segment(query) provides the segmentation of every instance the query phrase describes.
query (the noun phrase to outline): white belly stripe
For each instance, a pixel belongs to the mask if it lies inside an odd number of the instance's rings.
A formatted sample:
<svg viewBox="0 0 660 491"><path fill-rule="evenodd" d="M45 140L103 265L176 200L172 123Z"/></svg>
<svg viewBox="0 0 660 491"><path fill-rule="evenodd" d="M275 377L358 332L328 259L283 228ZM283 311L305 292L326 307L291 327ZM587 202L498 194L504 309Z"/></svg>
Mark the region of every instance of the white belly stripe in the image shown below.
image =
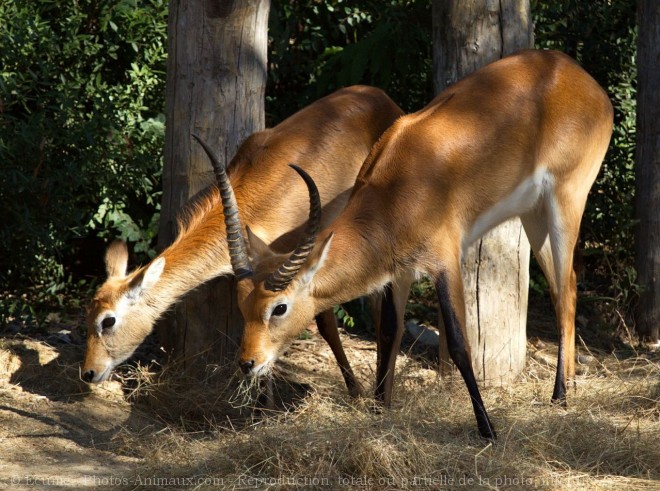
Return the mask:
<svg viewBox="0 0 660 491"><path fill-rule="evenodd" d="M462 245L462 249L463 255L470 245L495 226L509 219L520 215L533 208L538 202L541 196L552 188L552 177L545 167L540 167L533 175L526 179L515 188L513 192L478 217L469 231L463 238Z"/></svg>

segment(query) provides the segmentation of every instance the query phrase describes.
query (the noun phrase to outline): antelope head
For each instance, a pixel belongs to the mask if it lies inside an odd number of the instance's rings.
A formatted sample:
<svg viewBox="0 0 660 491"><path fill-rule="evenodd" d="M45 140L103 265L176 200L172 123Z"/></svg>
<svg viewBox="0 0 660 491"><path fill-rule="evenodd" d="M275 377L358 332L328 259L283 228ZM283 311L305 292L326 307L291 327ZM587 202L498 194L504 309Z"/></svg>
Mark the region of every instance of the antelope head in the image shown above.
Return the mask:
<svg viewBox="0 0 660 491"><path fill-rule="evenodd" d="M323 263L332 239L332 234L316 248L315 243L321 224L321 199L315 183L307 173L293 163L289 165L301 176L308 188L310 200L310 212L305 231L296 248L289 256L275 253L247 227L249 254L242 236L238 210L227 174L216 172L226 220L228 242L234 246L230 250L230 256L235 275L241 280L238 284L238 302L245 321L244 330L239 356L239 364L246 375L255 376L266 374L281 351L307 326L314 321L316 306L311 295L310 282ZM220 166L217 158L209 147L198 139L216 169ZM291 308L295 298L296 308Z"/></svg>
<svg viewBox="0 0 660 491"><path fill-rule="evenodd" d="M95 383L107 380L114 367L128 359L151 332L154 324L168 305L175 301L181 290L187 290L195 284L196 276L181 274L179 280L160 281L166 264L163 254L144 267L127 274L128 254L126 244L122 241L114 241L106 252L105 261L108 278L98 290L91 303L87 318L88 334L86 351L82 369L83 381ZM244 240L241 233L236 201L224 167L212 153L206 143L193 135L210 156L214 168L225 214L225 227L232 268L239 279L252 274L245 252Z"/></svg>
<svg viewBox="0 0 660 491"><path fill-rule="evenodd" d="M315 247L316 232L312 210L305 236L291 256L276 254L248 228L248 241L256 275L238 283L238 301L244 320L244 330L239 355L239 364L244 373L249 376L258 376L267 374L280 353L308 326L314 321L316 315L320 310L316 304L316 299L312 292L312 280L317 271L322 267L333 238L332 233ZM299 171L308 184L313 186L313 181L305 174Z"/></svg>
<svg viewBox="0 0 660 491"><path fill-rule="evenodd" d="M85 382L97 383L107 380L114 368L132 355L135 350L151 331L153 323L158 315L150 306L150 292L162 274L165 264L165 259L161 257L155 260L148 265L129 274L127 273L128 253L126 244L122 241L114 241L106 251L105 262L108 279L97 291L91 303L87 316L87 325L88 331L86 351L82 369L82 377Z"/></svg>

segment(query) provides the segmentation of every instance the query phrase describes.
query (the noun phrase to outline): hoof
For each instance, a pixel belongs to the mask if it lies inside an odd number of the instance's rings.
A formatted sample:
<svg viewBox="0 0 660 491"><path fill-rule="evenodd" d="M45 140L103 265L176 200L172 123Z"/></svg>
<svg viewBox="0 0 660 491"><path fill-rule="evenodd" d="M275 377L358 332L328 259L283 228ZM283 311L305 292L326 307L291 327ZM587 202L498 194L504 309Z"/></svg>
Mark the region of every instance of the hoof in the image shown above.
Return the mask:
<svg viewBox="0 0 660 491"><path fill-rule="evenodd" d="M497 439L497 434L493 427L492 426L489 426L485 427L479 427L479 432L481 437L494 443Z"/></svg>
<svg viewBox="0 0 660 491"><path fill-rule="evenodd" d="M359 399L363 397L364 395L364 391L360 384L356 383L355 385L348 387L348 391L349 395L352 399Z"/></svg>
<svg viewBox="0 0 660 491"><path fill-rule="evenodd" d="M566 408L567 406L567 401L565 396L560 398L554 398L556 397L551 398L551 404L559 407Z"/></svg>
<svg viewBox="0 0 660 491"><path fill-rule="evenodd" d="M494 442L497 438L497 434L492 423L490 421L488 417L484 414L485 418L477 418L477 422L478 430L482 438Z"/></svg>

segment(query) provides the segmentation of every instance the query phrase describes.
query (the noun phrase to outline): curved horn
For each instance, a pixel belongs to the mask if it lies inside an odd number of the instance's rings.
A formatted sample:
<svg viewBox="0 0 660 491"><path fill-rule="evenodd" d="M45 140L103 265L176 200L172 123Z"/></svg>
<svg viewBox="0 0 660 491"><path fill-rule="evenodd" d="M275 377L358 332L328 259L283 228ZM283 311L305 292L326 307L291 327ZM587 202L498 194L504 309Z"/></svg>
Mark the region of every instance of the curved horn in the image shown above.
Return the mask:
<svg viewBox="0 0 660 491"><path fill-rule="evenodd" d="M233 191L224 167L208 145L197 134L191 134L203 148L210 160L212 164L216 178L222 202L226 228L226 232L229 252L232 268L237 279L240 279L252 276L253 272L249 262L246 245L242 232L238 208Z"/></svg>
<svg viewBox="0 0 660 491"><path fill-rule="evenodd" d="M308 222L303 235L296 248L289 258L272 274L266 279L264 287L268 290L277 292L286 289L301 268L312 251L315 243L316 237L320 229L321 215L321 202L318 190L312 178L298 166L291 164L290 165L304 180L308 188L310 203L310 210Z"/></svg>

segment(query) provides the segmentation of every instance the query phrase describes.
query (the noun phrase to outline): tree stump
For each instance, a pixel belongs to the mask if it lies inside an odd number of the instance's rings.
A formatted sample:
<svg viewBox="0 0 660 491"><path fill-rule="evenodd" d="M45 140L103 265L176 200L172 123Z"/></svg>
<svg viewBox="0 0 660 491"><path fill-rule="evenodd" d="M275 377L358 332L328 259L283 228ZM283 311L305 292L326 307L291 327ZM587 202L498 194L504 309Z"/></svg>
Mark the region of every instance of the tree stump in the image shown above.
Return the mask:
<svg viewBox="0 0 660 491"><path fill-rule="evenodd" d="M182 205L198 192L214 182L214 173L202 148L191 140L191 133L196 133L215 148L217 155L227 163L231 160L241 143L252 133L263 129L265 123L264 100L267 71L267 25L270 0L253 0L221 2L209 0L169 0L169 21L166 111L167 117L163 193L159 234L159 246L164 249L176 236L176 215ZM237 305L232 279L221 278L212 281L189 293L157 327L161 340L172 357L184 361L186 367L224 364L232 360L240 342L242 320Z"/></svg>
<svg viewBox="0 0 660 491"><path fill-rule="evenodd" d="M636 310L636 328L641 337L656 344L660 343L660 94L660 70L658 66L660 55L660 8L656 0L641 0L638 4L638 17L639 31L637 56L638 78L637 105L636 184L636 216L638 223L636 230L636 259L637 281L641 288L640 300Z"/></svg>
<svg viewBox="0 0 660 491"><path fill-rule="evenodd" d="M463 275L466 303L466 325L475 375L482 386L508 384L519 375L525 365L526 345L526 326L530 249L520 221L516 219L503 224L490 232L470 248L463 260ZM433 0L433 23L435 87L437 94L453 83L485 65L520 49L533 47L533 30L529 0ZM450 361L446 348L441 353L441 368L445 374Z"/></svg>

